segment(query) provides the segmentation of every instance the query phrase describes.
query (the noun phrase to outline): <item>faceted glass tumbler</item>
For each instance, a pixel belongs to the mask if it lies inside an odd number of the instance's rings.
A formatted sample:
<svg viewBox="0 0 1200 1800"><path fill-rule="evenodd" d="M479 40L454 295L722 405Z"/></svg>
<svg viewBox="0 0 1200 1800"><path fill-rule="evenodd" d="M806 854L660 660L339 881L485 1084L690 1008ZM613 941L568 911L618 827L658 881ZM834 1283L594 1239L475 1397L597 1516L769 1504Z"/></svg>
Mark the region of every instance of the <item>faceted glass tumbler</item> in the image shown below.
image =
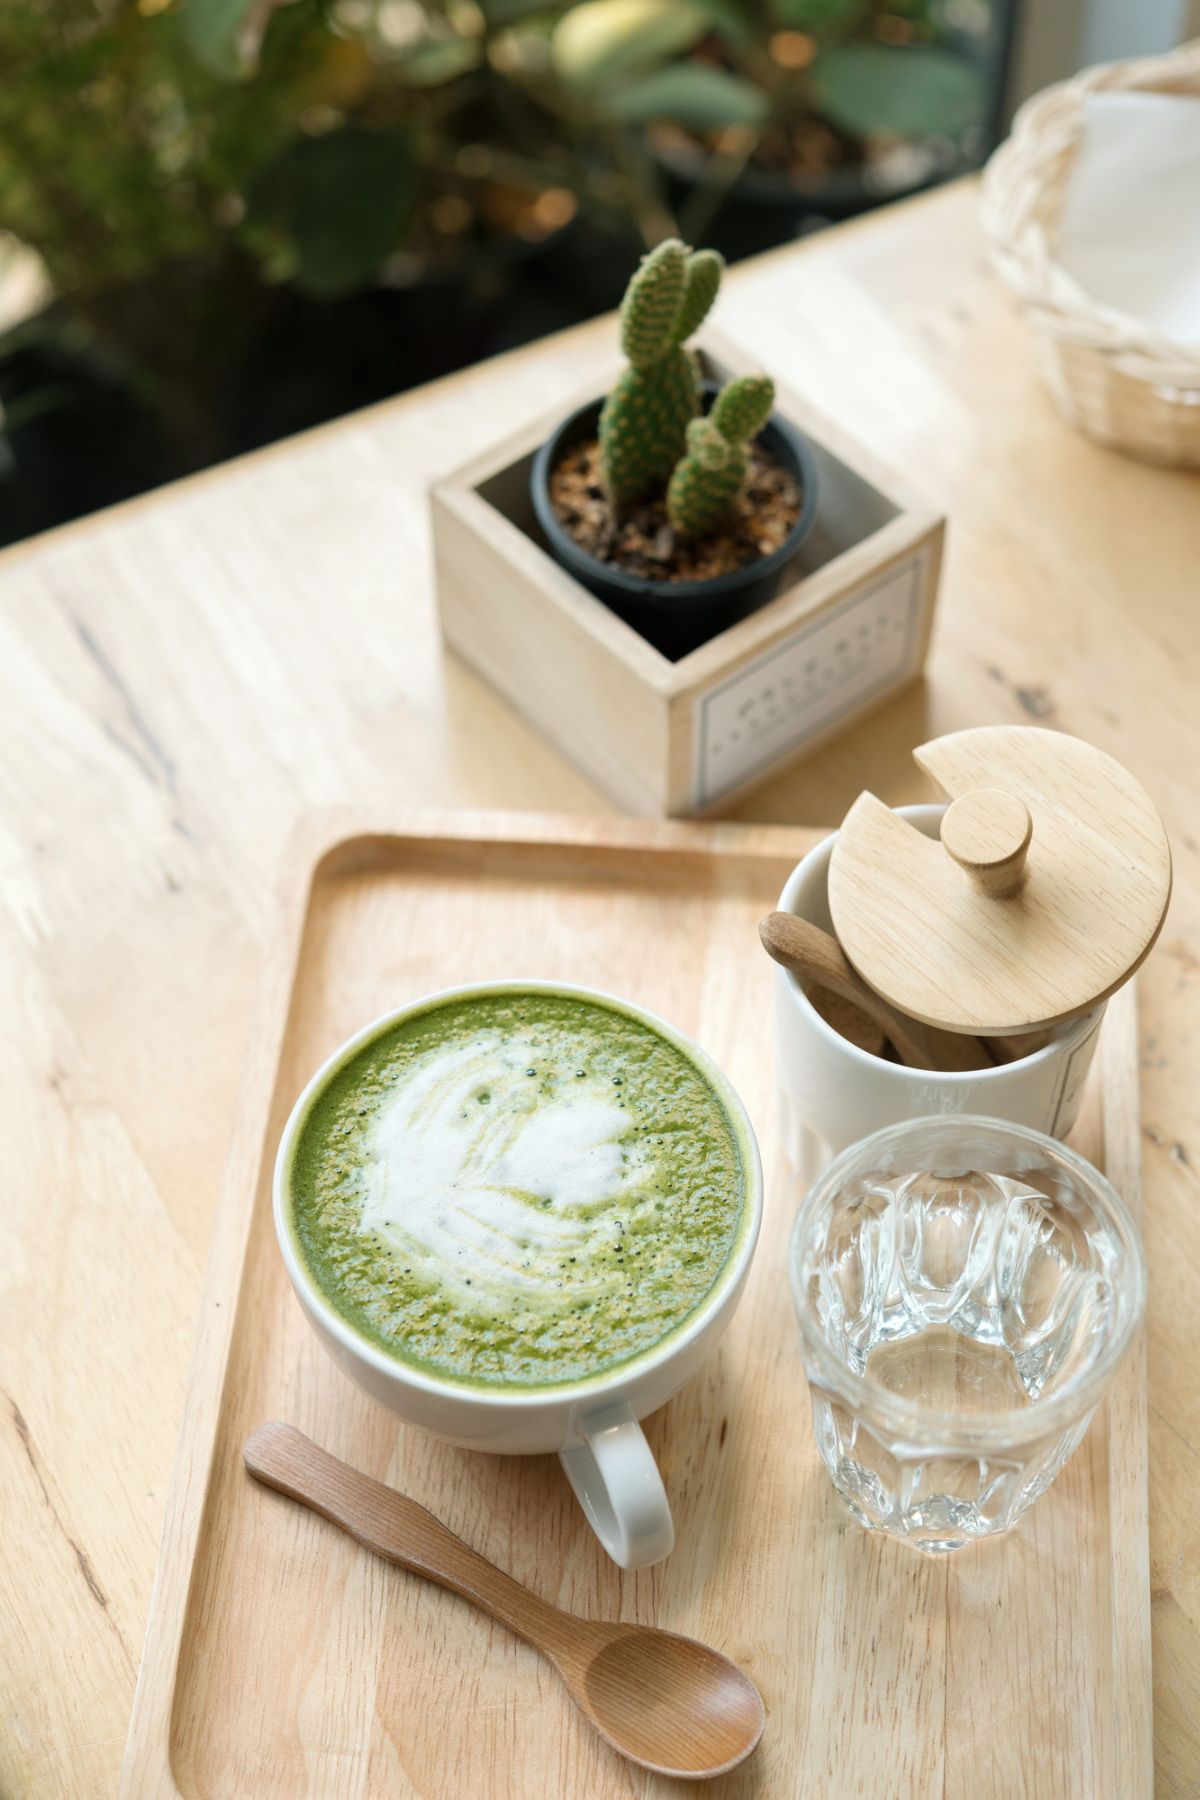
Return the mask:
<svg viewBox="0 0 1200 1800"><path fill-rule="evenodd" d="M1009 1528L1054 1479L1077 1446L1144 1313L1146 1272L1136 1224L1110 1184L1074 1151L1038 1132L987 1118L939 1115L888 1128L852 1146L830 1164L804 1199L791 1236L789 1262L819 1449L837 1490L863 1527L885 1531L927 1552L947 1552Z"/></svg>

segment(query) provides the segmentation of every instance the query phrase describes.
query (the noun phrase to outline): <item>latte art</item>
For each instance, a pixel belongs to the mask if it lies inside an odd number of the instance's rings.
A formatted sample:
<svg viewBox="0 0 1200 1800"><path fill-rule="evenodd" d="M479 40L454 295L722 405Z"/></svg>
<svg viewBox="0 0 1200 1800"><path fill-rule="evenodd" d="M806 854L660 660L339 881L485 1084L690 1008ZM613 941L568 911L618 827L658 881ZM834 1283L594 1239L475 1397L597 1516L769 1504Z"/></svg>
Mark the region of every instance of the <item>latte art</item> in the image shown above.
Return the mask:
<svg viewBox="0 0 1200 1800"><path fill-rule="evenodd" d="M746 1180L742 1145L709 1079L675 1043L619 1007L550 991L517 990L454 998L384 1027L337 1069L315 1096L297 1131L287 1178L297 1250L325 1298L354 1328L388 1353L450 1381L521 1388L575 1382L604 1372L659 1343L686 1321L720 1276L744 1228Z"/></svg>
<svg viewBox="0 0 1200 1800"><path fill-rule="evenodd" d="M395 1254L435 1264L445 1291L476 1300L485 1287L498 1297L512 1289L529 1298L554 1299L562 1286L562 1257L575 1256L574 1292L603 1290L604 1281L587 1273L587 1255L605 1235L615 1249L629 1222L645 1156L634 1138L632 1115L612 1099L613 1083L569 1070L538 1083L532 1066L543 1050L531 1033L489 1031L418 1064L394 1089L365 1141L370 1162L364 1172L362 1227L384 1239Z"/></svg>

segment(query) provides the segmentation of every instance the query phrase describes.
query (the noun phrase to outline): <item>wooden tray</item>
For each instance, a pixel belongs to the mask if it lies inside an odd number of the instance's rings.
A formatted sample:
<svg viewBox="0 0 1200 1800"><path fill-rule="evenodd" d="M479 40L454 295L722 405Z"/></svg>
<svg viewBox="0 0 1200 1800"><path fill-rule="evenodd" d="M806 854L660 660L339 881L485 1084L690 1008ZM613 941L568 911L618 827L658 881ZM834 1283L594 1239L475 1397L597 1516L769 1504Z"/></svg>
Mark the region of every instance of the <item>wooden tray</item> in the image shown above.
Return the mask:
<svg viewBox="0 0 1200 1800"><path fill-rule="evenodd" d="M1044 1796L1049 1800L1139 1800L1152 1792L1144 1372L1140 1350L1061 1479L1011 1537L937 1561L861 1532L843 1513L817 1457L784 1265L784 1241L798 1201L774 1133L768 967L753 929L814 834L796 830L454 814L310 841L292 878L280 945L234 1141L127 1750L123 1793L233 1800L420 1796L422 1800L600 1800L701 1790L636 1773L592 1734L535 1654L451 1596L373 1559L330 1526L246 1478L239 1449L258 1421L288 1419L339 1455L424 1501L475 1546L547 1597L584 1613L641 1618L713 1641L753 1673L768 1706L768 1729L756 1758L708 1791L789 1800L801 1794L951 1800ZM763 1143L768 1212L749 1292L716 1360L648 1426L677 1515L678 1548L664 1566L625 1577L600 1552L553 1458L498 1458L456 1450L397 1424L337 1374L300 1314L276 1252L270 1216L270 1167L279 1131L302 1081L338 1041L369 1017L435 986L502 975L560 977L613 988L666 1014L713 1052L744 1096ZM1112 1004L1078 1142L1137 1204L1136 1030L1131 990Z"/></svg>

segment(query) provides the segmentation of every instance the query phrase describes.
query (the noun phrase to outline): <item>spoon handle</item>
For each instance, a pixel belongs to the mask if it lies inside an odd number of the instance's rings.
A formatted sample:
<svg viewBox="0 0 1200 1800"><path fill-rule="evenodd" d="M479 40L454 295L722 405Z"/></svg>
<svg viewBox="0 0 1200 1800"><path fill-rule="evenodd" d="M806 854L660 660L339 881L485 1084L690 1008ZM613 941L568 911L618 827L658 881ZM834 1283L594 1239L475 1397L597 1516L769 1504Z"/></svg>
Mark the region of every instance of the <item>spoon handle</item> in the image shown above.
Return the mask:
<svg viewBox="0 0 1200 1800"><path fill-rule="evenodd" d="M901 1060L909 1066L927 1070L961 1072L992 1067L991 1058L978 1038L929 1026L901 1013L872 989L854 970L837 938L804 918L777 911L763 919L759 927L760 939L771 958L802 979L853 1004L882 1027Z"/></svg>
<svg viewBox="0 0 1200 1800"><path fill-rule="evenodd" d="M369 1550L462 1596L557 1661L583 1624L549 1604L476 1552L419 1503L345 1464L290 1425L274 1422L259 1426L244 1445L244 1465L257 1480L300 1503L335 1524Z"/></svg>

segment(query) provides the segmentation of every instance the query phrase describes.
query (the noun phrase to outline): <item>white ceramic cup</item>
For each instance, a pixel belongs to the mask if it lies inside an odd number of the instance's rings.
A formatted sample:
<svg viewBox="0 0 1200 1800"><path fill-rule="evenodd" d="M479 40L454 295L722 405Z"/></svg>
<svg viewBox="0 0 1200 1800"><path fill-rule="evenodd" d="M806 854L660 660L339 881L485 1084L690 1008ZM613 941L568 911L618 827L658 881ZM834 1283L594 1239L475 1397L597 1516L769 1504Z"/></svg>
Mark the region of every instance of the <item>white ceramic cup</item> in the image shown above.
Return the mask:
<svg viewBox="0 0 1200 1800"><path fill-rule="evenodd" d="M335 1363L366 1392L405 1421L462 1447L506 1454L557 1453L584 1511L606 1551L622 1568L639 1568L662 1560L674 1545L673 1521L659 1471L639 1422L673 1396L711 1354L729 1324L745 1283L760 1230L763 1202L762 1166L753 1129L740 1099L710 1057L687 1036L650 1011L594 988L532 980L489 982L440 990L382 1016L349 1039L317 1070L295 1104L281 1138L274 1171L274 1220L283 1260L304 1312ZM439 1379L393 1357L359 1334L330 1304L308 1272L295 1241L288 1179L297 1134L314 1100L340 1068L374 1038L405 1019L448 1001L504 992L557 994L598 1002L643 1023L683 1052L710 1084L723 1105L741 1148L746 1192L738 1239L723 1270L699 1306L670 1334L639 1356L587 1380L532 1390L474 1387Z"/></svg>
<svg viewBox="0 0 1200 1800"><path fill-rule="evenodd" d="M997 1118L1062 1138L1073 1125L1104 1012L1103 1004L1059 1028L1044 1049L1011 1063L963 1073L924 1071L885 1061L852 1045L821 1018L795 976L777 967L774 972L774 1029L785 1144L791 1162L808 1181L814 1180L831 1157L865 1136L914 1117L961 1113ZM805 856L787 880L778 908L834 932L828 900L828 868L836 834L830 835ZM902 806L898 811L929 837L937 837L945 805Z"/></svg>

